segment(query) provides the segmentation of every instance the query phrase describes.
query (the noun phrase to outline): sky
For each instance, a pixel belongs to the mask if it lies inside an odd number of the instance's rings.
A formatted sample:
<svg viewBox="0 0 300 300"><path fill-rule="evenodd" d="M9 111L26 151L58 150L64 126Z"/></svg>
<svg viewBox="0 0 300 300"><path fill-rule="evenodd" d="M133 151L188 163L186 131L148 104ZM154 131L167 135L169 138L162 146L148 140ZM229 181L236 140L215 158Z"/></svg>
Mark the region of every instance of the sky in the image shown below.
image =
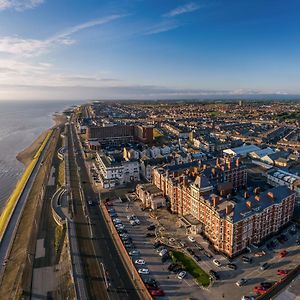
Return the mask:
<svg viewBox="0 0 300 300"><path fill-rule="evenodd" d="M61 100L130 99L221 98L268 95L287 96L300 94L300 0L199 0L195 1L177 0L6 0L0 0L0 100Z"/></svg>

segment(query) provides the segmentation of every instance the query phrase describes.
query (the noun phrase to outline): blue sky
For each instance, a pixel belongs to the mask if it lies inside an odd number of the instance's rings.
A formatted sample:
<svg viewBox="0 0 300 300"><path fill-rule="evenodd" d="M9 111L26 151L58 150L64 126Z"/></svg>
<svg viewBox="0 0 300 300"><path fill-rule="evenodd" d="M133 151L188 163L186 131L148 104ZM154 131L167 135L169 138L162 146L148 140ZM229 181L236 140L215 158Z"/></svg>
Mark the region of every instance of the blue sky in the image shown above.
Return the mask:
<svg viewBox="0 0 300 300"><path fill-rule="evenodd" d="M296 0L283 1L275 0L201 0L197 1L175 0L77 0L0 0L0 100L15 99L94 99L117 98L195 98L274 94L281 95L300 94L300 1Z"/></svg>

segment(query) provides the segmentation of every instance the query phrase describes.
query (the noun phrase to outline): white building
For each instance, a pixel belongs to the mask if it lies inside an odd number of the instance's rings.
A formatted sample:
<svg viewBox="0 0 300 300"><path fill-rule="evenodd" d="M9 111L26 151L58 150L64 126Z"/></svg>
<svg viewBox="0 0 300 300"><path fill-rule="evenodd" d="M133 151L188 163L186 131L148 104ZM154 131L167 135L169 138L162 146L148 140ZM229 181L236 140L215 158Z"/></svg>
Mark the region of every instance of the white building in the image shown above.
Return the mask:
<svg viewBox="0 0 300 300"><path fill-rule="evenodd" d="M100 176L100 181L103 188L112 188L118 185L124 185L122 184L138 181L140 180L139 169L139 161L131 161L117 160L113 157L104 155L97 152L96 155L97 166L99 170Z"/></svg>
<svg viewBox="0 0 300 300"><path fill-rule="evenodd" d="M229 156L241 156L246 157L249 153L261 150L261 148L260 148L255 145L243 145L243 146L235 148L231 148L223 150L223 154Z"/></svg>

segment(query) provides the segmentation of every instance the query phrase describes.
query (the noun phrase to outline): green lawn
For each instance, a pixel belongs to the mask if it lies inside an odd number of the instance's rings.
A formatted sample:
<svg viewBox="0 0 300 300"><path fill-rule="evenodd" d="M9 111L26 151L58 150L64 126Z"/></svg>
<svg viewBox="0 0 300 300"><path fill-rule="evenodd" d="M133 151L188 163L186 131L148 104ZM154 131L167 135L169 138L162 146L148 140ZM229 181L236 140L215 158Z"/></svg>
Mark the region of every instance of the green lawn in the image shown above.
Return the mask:
<svg viewBox="0 0 300 300"><path fill-rule="evenodd" d="M199 283L205 287L209 285L210 283L210 278L208 274L198 266L194 260L183 253L178 251L170 251L170 255L173 261L173 262L181 264L185 269L185 270L193 276Z"/></svg>

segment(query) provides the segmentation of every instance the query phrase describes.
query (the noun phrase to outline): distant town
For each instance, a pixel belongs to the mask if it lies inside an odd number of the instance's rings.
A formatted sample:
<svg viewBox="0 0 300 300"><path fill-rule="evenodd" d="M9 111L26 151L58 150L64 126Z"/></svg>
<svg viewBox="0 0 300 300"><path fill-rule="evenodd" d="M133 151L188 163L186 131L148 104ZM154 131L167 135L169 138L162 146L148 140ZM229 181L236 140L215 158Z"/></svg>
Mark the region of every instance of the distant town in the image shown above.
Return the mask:
<svg viewBox="0 0 300 300"><path fill-rule="evenodd" d="M64 112L59 123L52 129L34 157L36 161L23 188L29 192L18 195L17 208L9 211L11 218L5 223L0 251L1 263L1 294L8 299L13 295L38 299L35 295L50 296L54 299L254 299L288 299L289 294L299 294L300 252L300 103L289 101L260 102L242 100L238 101L95 101L68 109ZM26 210L31 211L35 221L27 219ZM31 194L30 189L42 190L42 194ZM9 227L21 223L16 232ZM28 241L22 240L22 236L28 237Z"/></svg>

